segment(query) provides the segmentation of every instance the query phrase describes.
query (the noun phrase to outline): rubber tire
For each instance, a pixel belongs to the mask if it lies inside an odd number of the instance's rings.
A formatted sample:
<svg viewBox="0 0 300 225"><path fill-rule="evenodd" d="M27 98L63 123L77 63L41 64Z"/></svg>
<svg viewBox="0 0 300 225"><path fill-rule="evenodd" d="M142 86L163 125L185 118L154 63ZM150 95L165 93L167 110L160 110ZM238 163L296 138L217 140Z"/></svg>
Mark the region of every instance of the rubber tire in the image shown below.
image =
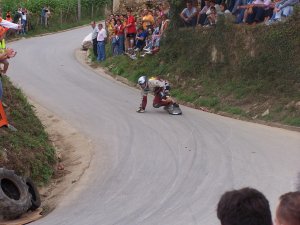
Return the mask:
<svg viewBox="0 0 300 225"><path fill-rule="evenodd" d="M28 191L28 187L25 183L22 178L16 175L13 170L8 170L4 168L0 168L0 215L5 219L15 219L19 217L28 210L31 206L31 196Z"/></svg>
<svg viewBox="0 0 300 225"><path fill-rule="evenodd" d="M32 178L27 177L25 180L26 185L28 186L28 190L31 195L31 206L28 210L34 211L34 210L38 209L41 205L41 200L39 192L36 186L32 180L30 179Z"/></svg>

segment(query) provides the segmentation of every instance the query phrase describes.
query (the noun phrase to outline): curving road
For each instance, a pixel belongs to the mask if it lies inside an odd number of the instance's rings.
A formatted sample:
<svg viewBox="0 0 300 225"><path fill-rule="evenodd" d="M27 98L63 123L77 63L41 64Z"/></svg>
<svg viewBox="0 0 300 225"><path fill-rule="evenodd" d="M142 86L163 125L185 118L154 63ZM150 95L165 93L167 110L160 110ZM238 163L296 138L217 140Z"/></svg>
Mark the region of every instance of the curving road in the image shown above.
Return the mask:
<svg viewBox="0 0 300 225"><path fill-rule="evenodd" d="M46 217L32 224L37 225L214 225L219 224L215 214L216 205L222 193L228 190L249 186L256 188L262 191L270 201L273 212L279 195L296 188L297 178L300 171L300 133L235 120L184 107L182 116L170 116L161 109L148 108L146 113L140 114L135 112L140 100L140 92L135 89L98 74L77 62L74 55L75 49L79 47L84 36L91 30L87 27L57 34L21 40L7 45L18 51L17 57L11 60L9 74L14 83L22 88L29 97L71 124L92 140L95 146L90 167L71 192L67 194L57 208Z"/></svg>

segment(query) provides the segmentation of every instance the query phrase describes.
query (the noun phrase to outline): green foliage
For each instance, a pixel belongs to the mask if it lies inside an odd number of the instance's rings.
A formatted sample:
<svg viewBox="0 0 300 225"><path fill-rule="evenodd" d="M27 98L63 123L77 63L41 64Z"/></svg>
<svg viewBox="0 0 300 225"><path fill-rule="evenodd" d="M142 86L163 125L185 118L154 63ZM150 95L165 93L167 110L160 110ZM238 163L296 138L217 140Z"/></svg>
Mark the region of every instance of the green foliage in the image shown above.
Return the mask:
<svg viewBox="0 0 300 225"><path fill-rule="evenodd" d="M223 109L226 113L227 112L231 114L238 115L243 115L245 116L246 114L241 108L228 106Z"/></svg>
<svg viewBox="0 0 300 225"><path fill-rule="evenodd" d="M214 111L222 111L248 118L260 118L264 120L280 122L299 126L300 110L294 104L300 100L300 10L296 6L294 15L285 22L269 26L262 24L251 26L233 25L231 17L220 17L216 27L206 28L190 28L178 27L179 23L175 22L168 31L166 38L161 40L161 49L159 53L153 56L147 56L134 61L125 56L109 57L105 65L112 72L123 76L135 83L138 77L143 74L150 76L159 76L170 81L172 88L171 95L184 102L191 102L197 107L207 107ZM184 6L184 2L175 0L170 3L178 8L172 10L173 15L178 17L178 13ZM268 108L270 112L267 116L260 117ZM289 108L285 105L294 105Z"/></svg>
<svg viewBox="0 0 300 225"><path fill-rule="evenodd" d="M296 126L300 127L300 118L298 117L288 117L284 119L283 122L288 125Z"/></svg>
<svg viewBox="0 0 300 225"><path fill-rule="evenodd" d="M3 78L5 90L4 91L4 98L9 107L7 111L7 116L11 124L12 125L17 128L17 132L9 130L2 130L5 128L1 128L0 133L0 149L3 153L4 149L7 153L8 161L3 161L3 157L0 157L0 165L13 169L20 174L30 176L38 183L44 183L48 182L53 173L53 166L56 160L55 157L55 150L49 141L47 133L44 130L44 128L40 121L35 115L32 106L27 101L22 92L18 89L14 88L7 78Z"/></svg>
<svg viewBox="0 0 300 225"><path fill-rule="evenodd" d="M51 15L50 19L53 25L53 21L62 22L72 22L77 21L78 0L29 0L25 1L21 0L1 0L0 6L3 12L11 11L13 17L19 8L26 8L29 12L29 20L31 20L33 25L37 25L39 22L42 9L44 6L48 6L50 9ZM103 6L107 4L111 4L111 0L81 0L81 8L82 18L94 18L100 16L103 12Z"/></svg>
<svg viewBox="0 0 300 225"><path fill-rule="evenodd" d="M210 108L213 108L218 106L220 102L218 98L216 97L205 97L203 98L204 97L200 98L195 101L195 105L198 106L202 106Z"/></svg>

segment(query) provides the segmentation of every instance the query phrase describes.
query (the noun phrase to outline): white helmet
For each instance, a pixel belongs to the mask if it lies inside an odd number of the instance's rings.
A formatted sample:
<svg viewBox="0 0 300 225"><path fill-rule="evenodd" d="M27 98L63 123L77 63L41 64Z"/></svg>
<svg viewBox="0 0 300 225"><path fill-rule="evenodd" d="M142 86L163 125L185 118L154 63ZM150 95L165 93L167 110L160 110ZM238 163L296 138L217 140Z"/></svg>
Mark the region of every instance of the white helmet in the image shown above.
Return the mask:
<svg viewBox="0 0 300 225"><path fill-rule="evenodd" d="M138 84L141 85L145 84L147 80L147 77L145 76L141 76L138 80Z"/></svg>

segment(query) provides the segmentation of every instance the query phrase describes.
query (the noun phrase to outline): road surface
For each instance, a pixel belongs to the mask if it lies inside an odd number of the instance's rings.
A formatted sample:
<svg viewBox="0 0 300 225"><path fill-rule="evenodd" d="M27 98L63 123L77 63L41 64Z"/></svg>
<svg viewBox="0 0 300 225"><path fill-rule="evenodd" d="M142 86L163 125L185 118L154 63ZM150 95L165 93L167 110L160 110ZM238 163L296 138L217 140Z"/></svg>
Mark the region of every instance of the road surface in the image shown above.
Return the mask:
<svg viewBox="0 0 300 225"><path fill-rule="evenodd" d="M139 114L135 112L140 102L140 91L98 74L79 63L74 56L75 49L79 47L83 38L91 31L90 26L78 29L51 35L21 40L7 45L18 51L18 55L11 61L9 75L14 83L21 88L29 97L74 126L93 141L94 147L93 156L90 167L71 192L64 197L58 207L46 217L32 224L37 225L214 225L219 224L215 212L217 203L222 193L229 190L249 186L256 188L264 193L270 201L273 212L279 195L295 189L300 169L300 133L236 120L184 107L182 116L170 116L162 109L153 109L149 103L146 114Z"/></svg>

